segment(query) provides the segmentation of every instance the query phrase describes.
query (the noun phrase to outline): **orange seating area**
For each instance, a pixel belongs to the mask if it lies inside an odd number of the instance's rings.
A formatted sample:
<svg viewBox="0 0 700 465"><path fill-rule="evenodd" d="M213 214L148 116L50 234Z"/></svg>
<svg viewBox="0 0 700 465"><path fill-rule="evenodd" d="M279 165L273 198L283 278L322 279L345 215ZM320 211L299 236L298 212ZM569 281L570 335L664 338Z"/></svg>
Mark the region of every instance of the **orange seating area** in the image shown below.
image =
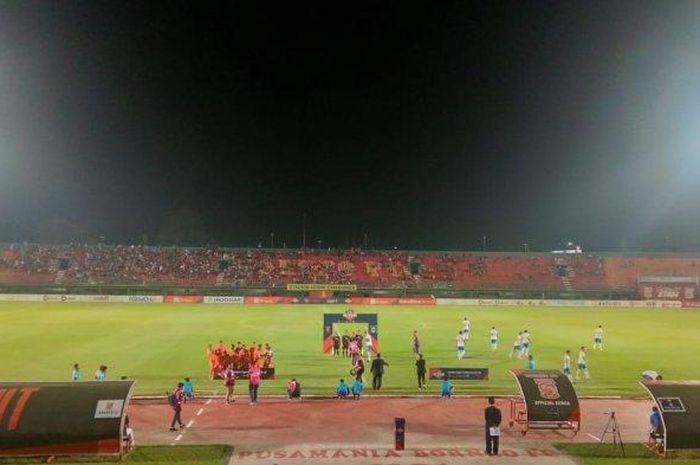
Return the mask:
<svg viewBox="0 0 700 465"><path fill-rule="evenodd" d="M28 244L0 245L0 284L34 283L147 285L152 284L190 286L259 286L283 288L288 282L313 283L356 284L361 287L387 288L542 290L585 290L634 289L638 276L700 276L700 257L601 256L597 255L433 253L419 252L347 250L337 251L198 248L175 248L132 245L85 245L75 244L59 246Z"/></svg>

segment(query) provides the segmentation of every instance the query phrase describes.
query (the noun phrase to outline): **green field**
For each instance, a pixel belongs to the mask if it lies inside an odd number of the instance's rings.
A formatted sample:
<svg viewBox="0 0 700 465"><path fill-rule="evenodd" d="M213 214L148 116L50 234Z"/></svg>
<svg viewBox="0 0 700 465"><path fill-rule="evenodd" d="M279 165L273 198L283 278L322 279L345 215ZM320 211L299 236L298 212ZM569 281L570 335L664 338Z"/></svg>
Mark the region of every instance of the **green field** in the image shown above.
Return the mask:
<svg viewBox="0 0 700 465"><path fill-rule="evenodd" d="M124 375L137 380L137 394L162 394L185 376L193 378L196 390L223 393L222 383L207 381L206 345L217 341L270 343L274 350L278 380L263 382L260 395L283 394L286 380L295 376L302 384L304 393L331 394L339 377L348 377L349 362L321 353L322 314L343 312L341 306L303 305L284 306L37 303L0 303L0 352L4 361L0 366L0 379L22 381L34 380L53 381L68 380L73 362L81 363L84 379L91 379L98 364L108 365L108 380ZM409 346L412 330L419 330L428 367L486 367L490 369L490 381L456 381L458 393L516 393L516 384L507 370L524 366L524 361L507 358L514 338L519 329L528 329L533 339L532 351L540 368L560 368L563 349L571 349L574 363L579 345L588 346L591 380L577 383L579 394L645 395L638 382L642 370L653 369L663 374L665 379L700 379L700 367L695 360L700 329L700 312L664 309L450 307L374 307L353 307L359 313L378 313L381 351L389 365L382 392L416 393L414 362ZM456 360L454 339L465 315L472 320L472 337L468 345L468 357L460 361ZM601 352L590 350L593 329L601 323L605 330L605 350ZM494 324L502 334L499 350L493 354L488 347L488 331ZM437 390L437 382L432 382L433 393Z"/></svg>

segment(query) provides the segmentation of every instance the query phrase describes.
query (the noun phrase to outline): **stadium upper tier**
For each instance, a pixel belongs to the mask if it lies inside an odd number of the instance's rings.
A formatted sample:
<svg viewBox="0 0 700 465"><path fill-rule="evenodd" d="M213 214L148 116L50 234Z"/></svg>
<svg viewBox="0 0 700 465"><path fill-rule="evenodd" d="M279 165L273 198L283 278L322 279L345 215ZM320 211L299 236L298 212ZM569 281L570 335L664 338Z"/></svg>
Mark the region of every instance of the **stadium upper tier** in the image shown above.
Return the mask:
<svg viewBox="0 0 700 465"><path fill-rule="evenodd" d="M437 253L401 251L347 251L255 250L204 248L176 248L141 246L74 245L56 246L29 244L0 244L0 284L37 283L70 285L95 284L214 286L258 286L282 288L289 283L320 283L355 284L362 288L492 289L545 290L587 290L634 289L639 276L700 276L700 256L642 256L527 254Z"/></svg>

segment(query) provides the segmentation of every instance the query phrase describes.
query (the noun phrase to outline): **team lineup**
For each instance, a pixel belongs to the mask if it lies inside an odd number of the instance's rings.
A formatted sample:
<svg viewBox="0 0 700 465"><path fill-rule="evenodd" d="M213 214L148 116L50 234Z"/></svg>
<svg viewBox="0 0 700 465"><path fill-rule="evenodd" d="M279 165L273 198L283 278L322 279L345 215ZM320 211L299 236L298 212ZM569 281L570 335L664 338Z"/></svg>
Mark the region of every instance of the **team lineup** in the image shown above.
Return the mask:
<svg viewBox="0 0 700 465"><path fill-rule="evenodd" d="M337 357L350 358L351 366L350 374L355 378L352 386L347 385L344 379L340 379L336 389L337 396L344 399L351 394L358 400L365 384L365 358L371 363L372 385L374 390L380 389L385 366L390 366L375 349L373 338L369 330L364 334L346 332L341 334L337 327L332 336L332 356ZM577 355L575 375L572 366L571 349L565 349L560 369L573 384L577 381L590 379L588 358L585 345L581 345ZM534 340L528 330L518 331L508 356L511 359L524 359L526 370L537 370L537 362L531 350ZM410 350L417 360L415 364L419 390L426 390L425 376L426 372L424 354L418 330L413 330L410 342ZM465 317L455 338L457 361L466 358L468 345L473 332L472 324L469 318ZM488 332L487 340L489 349L493 353L498 352L500 336L496 326L492 326ZM603 328L600 324L593 332L592 341L592 349L603 351ZM454 385L447 383L447 374L439 388L442 397L449 397L454 391ZM373 355L377 358L373 361Z"/></svg>

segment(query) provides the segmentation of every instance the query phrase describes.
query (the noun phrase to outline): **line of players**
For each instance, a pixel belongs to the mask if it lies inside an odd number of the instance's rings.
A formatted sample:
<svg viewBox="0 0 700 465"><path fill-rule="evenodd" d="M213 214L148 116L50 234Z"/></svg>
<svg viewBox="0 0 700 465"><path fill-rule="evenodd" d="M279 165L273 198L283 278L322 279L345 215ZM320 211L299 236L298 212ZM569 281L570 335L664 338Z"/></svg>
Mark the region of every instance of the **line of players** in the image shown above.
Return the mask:
<svg viewBox="0 0 700 465"><path fill-rule="evenodd" d="M533 341L531 336L527 329L519 332L513 344L512 350L509 354L509 359L515 356L519 359L528 358L528 366L531 370L535 368L534 361L530 353L530 347ZM466 346L471 334L471 322L466 316L462 323L462 327L456 338L457 359L461 360L466 355ZM590 379L587 357L585 346L581 346L578 354L576 376L577 380L581 378L581 374L586 379ZM570 381L574 382L572 373L571 354L571 350L566 350L562 362L562 371ZM601 324L593 331L593 350L603 350L603 329ZM495 351L498 349L499 333L496 327L492 326L489 332L489 343L491 351ZM415 348L417 338L417 334L414 330L412 343Z"/></svg>
<svg viewBox="0 0 700 465"><path fill-rule="evenodd" d="M341 336L338 332L334 333L332 337L332 355L337 357L341 356L354 358L358 354L363 355L365 352L370 362L373 350L373 340L371 335L368 330L364 336L357 333L351 334L347 332ZM363 349L363 341L364 343L364 352Z"/></svg>

